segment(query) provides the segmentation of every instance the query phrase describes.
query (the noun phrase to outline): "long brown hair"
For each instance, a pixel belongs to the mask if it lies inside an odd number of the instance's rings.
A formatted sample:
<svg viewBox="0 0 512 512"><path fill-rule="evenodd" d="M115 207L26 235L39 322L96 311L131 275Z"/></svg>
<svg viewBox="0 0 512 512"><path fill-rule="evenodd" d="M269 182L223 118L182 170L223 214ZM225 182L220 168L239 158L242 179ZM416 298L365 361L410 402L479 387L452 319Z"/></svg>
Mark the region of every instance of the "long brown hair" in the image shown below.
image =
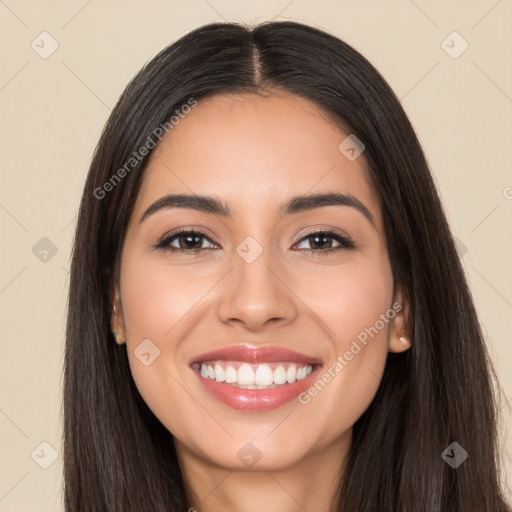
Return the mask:
<svg viewBox="0 0 512 512"><path fill-rule="evenodd" d="M110 329L111 295L125 233L149 154L134 161L129 160L191 97L197 101L221 92L261 92L268 89L279 89L311 100L364 143L369 176L380 195L389 254L395 281L404 285L410 298L413 320L412 348L402 354L389 354L382 382L372 403L353 428L353 441L344 476L340 476L340 512L411 512L508 512L500 487L497 442L497 400L493 387L495 378L461 264L422 149L401 104L380 74L363 56L341 40L321 30L293 22L267 22L251 29L240 24L216 23L192 31L154 57L127 86L105 126L91 163L80 208L72 256L66 338L64 385L64 498L66 512L187 511L187 495L171 434L152 413L137 390L130 371L126 348L115 343ZM468 459L455 470L440 455L454 441L468 452Z"/></svg>

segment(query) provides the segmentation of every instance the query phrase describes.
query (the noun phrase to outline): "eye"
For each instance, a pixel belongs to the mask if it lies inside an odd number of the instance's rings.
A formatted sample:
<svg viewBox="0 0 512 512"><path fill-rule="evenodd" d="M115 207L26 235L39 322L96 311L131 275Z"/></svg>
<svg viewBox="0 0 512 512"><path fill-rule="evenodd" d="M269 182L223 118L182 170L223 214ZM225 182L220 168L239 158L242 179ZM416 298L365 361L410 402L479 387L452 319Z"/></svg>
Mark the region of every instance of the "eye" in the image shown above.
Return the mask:
<svg viewBox="0 0 512 512"><path fill-rule="evenodd" d="M196 230L180 230L180 231L164 235L153 248L172 252L201 253L207 250L213 249L218 247L207 235L200 231ZM310 248L299 248L303 251L309 252L313 254L320 254L324 255L335 251L350 249L355 247L355 245L346 234L333 230L323 230L310 233L298 241L297 246L306 242L314 246ZM211 243L214 247L206 247L202 244L206 241ZM338 244L333 247L333 240Z"/></svg>
<svg viewBox="0 0 512 512"><path fill-rule="evenodd" d="M198 253L210 248L203 246L203 241L206 240L215 245L204 233L194 230L182 230L171 234L167 234L153 247L156 249L163 249L172 252L177 252L175 251Z"/></svg>
<svg viewBox="0 0 512 512"><path fill-rule="evenodd" d="M303 250L310 252L313 254L320 254L325 255L326 253L330 253L341 250L351 249L355 247L355 245L348 236L337 231L333 230L323 230L321 231L313 232L302 238L297 245L299 245L305 241L314 246L310 248L303 248ZM333 247L333 240L339 244Z"/></svg>

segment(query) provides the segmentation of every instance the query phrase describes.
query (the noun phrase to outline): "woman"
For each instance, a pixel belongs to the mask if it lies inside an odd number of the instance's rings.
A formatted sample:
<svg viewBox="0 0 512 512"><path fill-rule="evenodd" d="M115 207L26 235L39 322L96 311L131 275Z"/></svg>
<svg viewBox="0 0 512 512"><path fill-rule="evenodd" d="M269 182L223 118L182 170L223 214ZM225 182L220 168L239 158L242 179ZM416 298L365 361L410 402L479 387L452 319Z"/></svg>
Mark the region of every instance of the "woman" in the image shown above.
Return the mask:
<svg viewBox="0 0 512 512"><path fill-rule="evenodd" d="M371 64L347 44L320 30L292 22L272 22L251 29L237 24L211 24L193 31L155 56L128 85L105 126L88 174L79 215L71 272L65 366L64 482L66 510L150 511L189 510L427 511L431 512L508 511L499 483L496 418L492 368L451 233L419 142L396 96Z"/></svg>

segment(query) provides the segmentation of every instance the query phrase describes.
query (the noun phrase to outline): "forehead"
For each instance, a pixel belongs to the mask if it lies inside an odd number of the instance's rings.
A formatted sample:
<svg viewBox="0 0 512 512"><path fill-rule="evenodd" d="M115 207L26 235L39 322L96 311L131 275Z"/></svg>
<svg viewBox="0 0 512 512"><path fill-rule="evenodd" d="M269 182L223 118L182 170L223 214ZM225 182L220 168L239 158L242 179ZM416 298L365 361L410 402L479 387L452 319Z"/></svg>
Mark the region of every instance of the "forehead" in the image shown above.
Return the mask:
<svg viewBox="0 0 512 512"><path fill-rule="evenodd" d="M202 194L221 197L235 213L251 215L251 210L266 208L270 211L285 201L288 197L302 194L332 192L348 193L355 196L368 207L376 219L380 218L377 195L368 179L363 154L352 162L340 151L339 146L348 135L324 112L309 100L293 95L270 96L222 94L202 100L185 115L179 121L162 139L153 152L148 162L136 206L137 213L164 195L174 193Z"/></svg>

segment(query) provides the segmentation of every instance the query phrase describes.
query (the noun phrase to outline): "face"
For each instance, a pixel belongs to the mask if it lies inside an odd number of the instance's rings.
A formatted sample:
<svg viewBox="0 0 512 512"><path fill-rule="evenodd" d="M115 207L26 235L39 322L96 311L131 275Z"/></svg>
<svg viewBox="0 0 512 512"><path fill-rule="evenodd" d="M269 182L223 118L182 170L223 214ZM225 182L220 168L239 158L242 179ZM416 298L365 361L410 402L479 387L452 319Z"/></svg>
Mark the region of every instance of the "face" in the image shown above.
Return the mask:
<svg viewBox="0 0 512 512"><path fill-rule="evenodd" d="M409 342L404 340L408 305L400 287L395 292L378 197L365 173L364 153L355 159L338 148L347 135L313 104L296 96L219 95L199 102L162 140L152 153L126 234L115 301L115 327L126 341L132 374L137 387L150 409L175 437L181 447L196 456L227 468L242 468L258 458L257 467L267 470L289 467L350 439L351 427L372 401L381 379L388 351L407 350ZM184 203L172 195L193 196Z"/></svg>

